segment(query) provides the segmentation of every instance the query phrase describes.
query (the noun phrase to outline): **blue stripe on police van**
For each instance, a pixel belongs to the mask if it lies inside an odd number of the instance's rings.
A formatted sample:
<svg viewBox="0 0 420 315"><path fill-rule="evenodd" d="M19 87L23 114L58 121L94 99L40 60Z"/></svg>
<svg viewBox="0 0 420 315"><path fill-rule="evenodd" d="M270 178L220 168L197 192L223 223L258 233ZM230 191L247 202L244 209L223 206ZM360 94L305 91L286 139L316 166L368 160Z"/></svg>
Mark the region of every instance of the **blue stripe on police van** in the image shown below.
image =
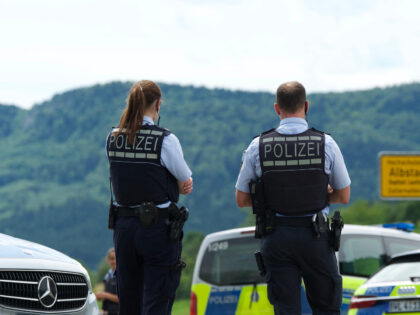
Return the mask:
<svg viewBox="0 0 420 315"><path fill-rule="evenodd" d="M342 294L343 301L340 310L342 315L343 314L347 314L347 313L349 309L349 303L355 291L356 290L344 288L343 287Z"/></svg>
<svg viewBox="0 0 420 315"><path fill-rule="evenodd" d="M343 288L342 293L344 299L351 299L351 298L353 295L355 290L351 289L349 289Z"/></svg>
<svg viewBox="0 0 420 315"><path fill-rule="evenodd" d="M304 288L302 284L301 289L301 307L302 315L312 315L312 311L309 305L309 303L307 299L306 293Z"/></svg>
<svg viewBox="0 0 420 315"><path fill-rule="evenodd" d="M349 305L350 304L346 303L343 302L340 309L341 314L347 314L349 309Z"/></svg>
<svg viewBox="0 0 420 315"><path fill-rule="evenodd" d="M235 314L241 291L241 286L236 288L224 288L219 291L219 289L212 288L212 291L208 299L207 306L205 313L205 315L210 315Z"/></svg>
<svg viewBox="0 0 420 315"><path fill-rule="evenodd" d="M365 295L385 296L389 296L394 289L395 288L395 284L394 286L372 287L367 288L364 294Z"/></svg>
<svg viewBox="0 0 420 315"><path fill-rule="evenodd" d="M389 303L388 301L386 302L379 303L372 307L360 309L357 310L357 315L377 315L388 314ZM419 314L417 313L410 313L413 314ZM397 313L400 314L402 313Z"/></svg>

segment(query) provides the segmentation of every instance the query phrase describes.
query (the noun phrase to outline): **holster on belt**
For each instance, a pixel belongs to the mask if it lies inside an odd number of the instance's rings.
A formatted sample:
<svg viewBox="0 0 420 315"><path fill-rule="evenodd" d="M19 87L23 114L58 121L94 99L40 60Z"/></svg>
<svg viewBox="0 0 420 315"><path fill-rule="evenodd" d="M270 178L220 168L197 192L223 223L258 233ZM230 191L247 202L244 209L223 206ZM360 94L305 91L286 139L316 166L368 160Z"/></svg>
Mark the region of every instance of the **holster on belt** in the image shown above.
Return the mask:
<svg viewBox="0 0 420 315"><path fill-rule="evenodd" d="M116 216L115 212L116 210L116 206L113 204L112 199L111 199L109 207L108 225L108 229L114 229L115 225Z"/></svg>
<svg viewBox="0 0 420 315"><path fill-rule="evenodd" d="M260 238L265 235L271 233L275 228L275 212L267 209L265 203L264 192L264 188L263 183L261 177L255 181L251 181L249 184L253 212L256 217L255 238Z"/></svg>
<svg viewBox="0 0 420 315"><path fill-rule="evenodd" d="M319 211L312 216L312 224L315 235L319 238L321 233L325 233L325 232L329 231L329 220L327 216L321 211Z"/></svg>
<svg viewBox="0 0 420 315"><path fill-rule="evenodd" d="M340 246L341 234L342 229L344 225L343 219L340 214L340 211L335 211L333 216L332 218L330 235L331 247L334 251L339 251Z"/></svg>
<svg viewBox="0 0 420 315"><path fill-rule="evenodd" d="M266 274L266 270L263 259L262 255L260 251L256 251L254 254L259 272L259 273L263 278Z"/></svg>
<svg viewBox="0 0 420 315"><path fill-rule="evenodd" d="M180 209L175 203L171 203L168 210L169 210L170 225L169 234L169 239L172 241L179 241L181 238L183 230L183 227L189 216L189 211L186 207L182 206Z"/></svg>

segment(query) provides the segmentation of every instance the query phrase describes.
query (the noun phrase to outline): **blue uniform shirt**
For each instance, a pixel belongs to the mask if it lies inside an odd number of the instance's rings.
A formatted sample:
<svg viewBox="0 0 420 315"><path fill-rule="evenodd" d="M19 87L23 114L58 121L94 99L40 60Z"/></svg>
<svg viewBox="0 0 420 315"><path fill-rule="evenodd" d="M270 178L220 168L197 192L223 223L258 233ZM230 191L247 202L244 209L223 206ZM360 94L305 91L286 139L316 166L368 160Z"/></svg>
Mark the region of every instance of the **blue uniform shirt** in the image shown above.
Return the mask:
<svg viewBox="0 0 420 315"><path fill-rule="evenodd" d="M333 189L342 189L350 185L351 183L340 149L332 137L326 134L325 137L325 171L329 176L329 183ZM235 186L237 190L247 193L249 193L249 184L251 180L255 180L262 176L259 153L259 137L255 137L243 154L242 161L242 166ZM282 134L296 134L304 132L308 129L308 125L305 119L294 117L282 119L280 122L280 126L275 130ZM329 208L328 206L322 210L325 214L329 214Z"/></svg>
<svg viewBox="0 0 420 315"><path fill-rule="evenodd" d="M162 143L161 158L161 164L180 182L184 181L191 177L192 173L186 162L185 162L181 145L177 137L172 133L167 136L165 136ZM144 115L142 125L154 125L153 118ZM171 204L168 202L163 204L157 205L157 207L167 207Z"/></svg>

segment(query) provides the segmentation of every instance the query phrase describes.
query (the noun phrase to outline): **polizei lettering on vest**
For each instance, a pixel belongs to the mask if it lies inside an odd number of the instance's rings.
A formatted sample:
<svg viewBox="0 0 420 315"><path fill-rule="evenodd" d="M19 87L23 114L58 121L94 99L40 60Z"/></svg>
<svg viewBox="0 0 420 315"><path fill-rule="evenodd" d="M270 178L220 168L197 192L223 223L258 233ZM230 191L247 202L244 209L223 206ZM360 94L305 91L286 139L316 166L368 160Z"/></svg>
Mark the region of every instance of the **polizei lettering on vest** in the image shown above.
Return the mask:
<svg viewBox="0 0 420 315"><path fill-rule="evenodd" d="M318 156L320 155L320 142L295 142L293 143L268 143L264 144L264 157L267 158L268 153L272 152L276 158L280 158L284 157L289 158L304 158Z"/></svg>
<svg viewBox="0 0 420 315"><path fill-rule="evenodd" d="M136 139L131 145L127 136L120 134L116 140L114 135L110 135L109 148L110 150L114 144L117 150L124 148L125 150L146 151L151 151L156 152L159 138L154 136L146 136L137 134Z"/></svg>

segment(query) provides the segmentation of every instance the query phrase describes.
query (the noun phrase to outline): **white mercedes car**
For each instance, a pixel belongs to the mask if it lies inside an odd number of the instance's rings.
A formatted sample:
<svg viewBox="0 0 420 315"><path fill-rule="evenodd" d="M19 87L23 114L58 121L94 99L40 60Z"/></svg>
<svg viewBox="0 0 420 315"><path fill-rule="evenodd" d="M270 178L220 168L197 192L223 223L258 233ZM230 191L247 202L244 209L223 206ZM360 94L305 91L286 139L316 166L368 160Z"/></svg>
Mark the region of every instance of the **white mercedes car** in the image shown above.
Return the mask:
<svg viewBox="0 0 420 315"><path fill-rule="evenodd" d="M95 296L92 291L90 280L87 271L75 260L53 249L31 242L16 238L0 233L0 315L9 315L59 314L76 315L98 315L99 311Z"/></svg>

